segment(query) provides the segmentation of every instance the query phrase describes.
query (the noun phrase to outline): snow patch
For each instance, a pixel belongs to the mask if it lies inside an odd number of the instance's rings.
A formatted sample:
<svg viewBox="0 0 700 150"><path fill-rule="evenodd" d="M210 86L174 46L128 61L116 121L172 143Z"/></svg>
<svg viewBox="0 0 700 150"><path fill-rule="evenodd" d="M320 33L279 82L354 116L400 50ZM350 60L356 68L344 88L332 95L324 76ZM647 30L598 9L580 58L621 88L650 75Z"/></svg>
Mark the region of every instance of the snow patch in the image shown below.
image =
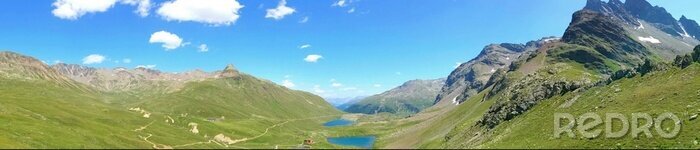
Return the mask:
<svg viewBox="0 0 700 150"><path fill-rule="evenodd" d="M654 43L652 44L657 44L661 43L661 41L657 39L652 36L648 36L650 37L638 37L639 40L645 42Z"/></svg>
<svg viewBox="0 0 700 150"><path fill-rule="evenodd" d="M637 27L634 28L638 30L641 29L645 29L645 28L642 23L642 22L638 20L637 21L640 25Z"/></svg>
<svg viewBox="0 0 700 150"><path fill-rule="evenodd" d="M461 96L459 95L458 95L454 97L452 101L453 104L457 105L461 104L459 103L461 102L457 101L457 97Z"/></svg>
<svg viewBox="0 0 700 150"><path fill-rule="evenodd" d="M681 35L685 37L691 37L684 28L684 27L679 21L678 24L681 28L683 32Z"/></svg>
<svg viewBox="0 0 700 150"><path fill-rule="evenodd" d="M548 43L554 41L558 41L562 38L549 38L542 40L546 43Z"/></svg>

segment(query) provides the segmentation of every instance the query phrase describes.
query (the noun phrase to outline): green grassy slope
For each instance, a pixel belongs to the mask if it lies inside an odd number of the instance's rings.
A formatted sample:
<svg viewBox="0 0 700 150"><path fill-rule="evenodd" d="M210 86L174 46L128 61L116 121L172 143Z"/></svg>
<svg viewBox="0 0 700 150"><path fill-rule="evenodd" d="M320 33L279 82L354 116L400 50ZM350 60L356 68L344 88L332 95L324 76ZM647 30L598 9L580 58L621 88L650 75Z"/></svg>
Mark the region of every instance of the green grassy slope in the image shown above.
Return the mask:
<svg viewBox="0 0 700 150"><path fill-rule="evenodd" d="M478 147L482 148L551 148L555 147L564 148L635 148L640 147L653 148L700 148L698 144L700 128L698 120L690 120L690 116L700 114L700 79L695 75L700 69L700 65L696 64L682 70L677 68L644 76L637 76L632 78L619 80L607 86L593 88L584 92L577 92L551 98L536 106L532 110L513 120L505 123L495 129L489 141ZM621 113L629 116L632 113L643 112L657 115L666 112L672 112L682 119L682 127L678 137L671 139L660 138L656 133L652 131L654 138L634 138L627 136L618 139L596 138L591 139L562 137L561 139L553 139L553 127L554 113L570 113L576 116L589 112L593 112L602 116L606 113ZM620 124L614 124L616 129L620 129ZM603 129L604 125L600 125L595 129Z"/></svg>
<svg viewBox="0 0 700 150"><path fill-rule="evenodd" d="M341 113L319 97L305 92L295 91L246 75L236 78L213 79L200 82L191 82L179 91L162 95L149 96L120 93L101 93L71 81L34 59L10 53L0 53L0 107L0 147L7 148L275 148L294 148L304 140L309 139L316 141L313 148L339 148L328 143L325 138L331 133L321 125L327 121L339 117ZM195 123L199 132L191 132ZM160 92L139 91L138 93L158 93Z"/></svg>

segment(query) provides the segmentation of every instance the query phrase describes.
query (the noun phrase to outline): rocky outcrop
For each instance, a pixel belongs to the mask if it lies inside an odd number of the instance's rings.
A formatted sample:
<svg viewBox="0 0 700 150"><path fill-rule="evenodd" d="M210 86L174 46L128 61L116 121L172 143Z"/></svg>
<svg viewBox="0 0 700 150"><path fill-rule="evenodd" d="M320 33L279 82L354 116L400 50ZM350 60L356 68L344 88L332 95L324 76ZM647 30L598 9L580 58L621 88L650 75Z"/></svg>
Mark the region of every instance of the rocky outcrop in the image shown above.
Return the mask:
<svg viewBox="0 0 700 150"><path fill-rule="evenodd" d="M447 99L447 96L456 92L458 96L454 99L459 103L463 102L463 101L482 90L492 74L496 72L498 69L506 67L525 53L534 51L542 46L543 44L552 42L559 41L559 38L553 37L546 37L536 41L531 41L525 44L514 44L510 43L492 44L485 47L477 57L457 67L448 77L445 84L436 98L434 104L446 99Z"/></svg>
<svg viewBox="0 0 700 150"><path fill-rule="evenodd" d="M592 85L592 81L588 80L575 81L571 81L560 79L553 80L542 76L534 75L526 77L522 80L515 82L510 86L505 89L502 93L503 95L498 97L497 101L477 123L478 125L489 128L493 128L501 122L512 119L516 116L523 113L531 108L542 100L566 93L580 88L584 86Z"/></svg>
<svg viewBox="0 0 700 150"><path fill-rule="evenodd" d="M640 64L644 59L643 58L648 57L650 53L645 46L641 44L631 37L619 23L612 19L607 15L598 12L587 10L582 10L575 13L571 22L564 34L562 40L567 43L571 44L575 44L592 48L598 52L609 58L626 64L632 66L636 64Z"/></svg>
<svg viewBox="0 0 700 150"><path fill-rule="evenodd" d="M227 65L225 69L220 73L219 77L226 78L235 78L240 76L240 74L238 70L233 66L235 65L230 64L228 65Z"/></svg>

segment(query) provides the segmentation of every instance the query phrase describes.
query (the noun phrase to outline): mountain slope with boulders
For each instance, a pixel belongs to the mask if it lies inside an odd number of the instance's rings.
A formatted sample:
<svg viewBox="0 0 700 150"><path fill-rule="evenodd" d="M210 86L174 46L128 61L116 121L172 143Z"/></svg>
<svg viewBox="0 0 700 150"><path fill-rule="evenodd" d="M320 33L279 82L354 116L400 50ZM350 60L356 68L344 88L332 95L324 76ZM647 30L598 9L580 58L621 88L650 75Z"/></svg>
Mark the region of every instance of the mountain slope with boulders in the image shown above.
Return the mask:
<svg viewBox="0 0 700 150"><path fill-rule="evenodd" d="M514 60L495 72L454 108L440 106L440 101L452 99L458 94L445 94L450 85L450 78L436 104L411 118L400 120L395 122L410 124L380 138L388 141L379 143L388 148L596 148L697 148L698 138L692 134L698 132L697 123L698 106L696 97L698 89L694 89L697 66L694 62L696 53L691 54L695 46L699 44L698 39L692 34L697 25L685 17L679 20L674 19L663 7L653 6L644 0L628 0L624 3L618 0L603 2L599 0L589 0L583 10L573 13L571 23L560 40L544 44ZM683 119L677 124L684 124L680 135L674 139L650 138L640 140L629 137L617 139L608 139L601 137L590 139L576 133L575 138L553 139L553 114L565 111L576 116L589 112L603 115L607 112L618 112L627 115L636 112L656 114L671 112ZM455 72L463 72L464 68L458 68L449 76L454 77ZM470 73L457 73L458 77ZM604 129L603 124L594 129Z"/></svg>
<svg viewBox="0 0 700 150"><path fill-rule="evenodd" d="M621 97L609 97L593 109L589 104L595 103L595 99L582 96L592 89L609 88L616 85L618 80L640 76L667 69L664 64L670 64L677 55L684 55L693 51L691 44L698 45L697 40L684 34L671 34L671 32L684 33L679 30L684 28L661 7L653 7L644 0L629 0L621 7L621 2L614 0L606 3L595 0L589 0L587 6L574 14L571 24L564 34L562 41L540 50L528 59L516 61L511 67L512 69L501 76L493 78L489 82L494 83L486 90L482 91L485 95L477 100L494 102L481 118L473 122L464 122L454 128L446 137L445 146L450 148L465 147L508 147L504 144L482 145L510 135L520 135L531 137L529 142L511 142L523 144L515 147L547 148L555 145L540 144L539 137L553 141L550 136L541 135L553 132L544 132L522 128L514 129L509 125L514 125L513 120L526 120L533 123L535 119L529 120L533 109L552 113L539 114L541 118L551 118L561 108L569 108L577 110L578 114L588 111L601 113L601 108L614 108L606 111L628 112L623 104L615 101L626 101L627 96L636 95L632 94ZM619 147L651 146L647 142L666 143L659 146L684 147L685 144L673 144L668 140L656 138L645 141L631 141L627 139L619 140ZM598 145L585 143L591 140L574 140L573 144L560 146L567 147L601 147L612 146L609 140L600 137ZM677 105L652 100L654 96L646 95L636 99L671 108L678 108ZM575 95L566 101L560 101L556 107L541 108L542 103L548 103L564 95ZM540 57L544 62L533 72L522 71L525 65L538 62ZM650 105L640 105L637 110L650 112L671 111L667 109L659 109ZM610 94L615 91L624 90L632 90L636 93L645 90L628 87L629 88L595 92L599 94ZM552 126L546 122L540 122L533 125ZM679 104L692 99L678 99ZM630 23L629 19L636 20L638 24ZM695 128L688 128L685 132L692 132ZM655 31L662 31L668 34L660 34ZM660 90L659 92L664 93L672 91ZM513 140L523 140L524 136ZM547 131L552 128L542 128ZM691 138L686 135L683 139ZM639 36L644 34L649 36Z"/></svg>
<svg viewBox="0 0 700 150"><path fill-rule="evenodd" d="M33 58L10 52L0 52L0 118L0 122L4 122L0 131L0 146L7 148L267 148L271 145L286 145L295 144L306 139L321 141L326 138L315 133L322 129L323 122L340 116L341 112L334 108L320 97L306 92L291 90L279 85L240 72L230 65L223 70L209 73L201 71L177 74L142 68L128 70L124 68L110 69L99 69L76 65L60 64L49 66ZM332 148L336 147L325 142L320 142L316 146ZM272 130L284 124L285 130Z"/></svg>
<svg viewBox="0 0 700 150"><path fill-rule="evenodd" d="M365 98L351 105L344 110L347 112L354 113L377 114L383 112L400 115L408 115L416 113L432 105L435 97L436 97L439 90L445 83L445 78L441 79L427 80L414 80L408 81L403 84L402 85L385 92Z"/></svg>

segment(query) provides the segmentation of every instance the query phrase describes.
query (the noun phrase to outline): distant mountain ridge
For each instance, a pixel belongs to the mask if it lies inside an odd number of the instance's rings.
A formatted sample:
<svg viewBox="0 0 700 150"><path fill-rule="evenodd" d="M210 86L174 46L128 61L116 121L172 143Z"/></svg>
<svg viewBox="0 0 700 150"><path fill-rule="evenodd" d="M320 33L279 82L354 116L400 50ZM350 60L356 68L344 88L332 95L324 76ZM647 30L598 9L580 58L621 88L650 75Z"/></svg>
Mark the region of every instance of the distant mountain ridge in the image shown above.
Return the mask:
<svg viewBox="0 0 700 150"><path fill-rule="evenodd" d="M334 108L320 97L307 92L292 90L269 81L240 72L230 65L223 70L209 73L197 70L183 73L167 73L145 68L128 69L124 68L101 69L77 65L59 64L51 66L31 57L11 52L0 52L0 117L0 121L5 122L3 129L0 133L0 147L27 148L176 148L183 144L188 148L225 148L232 144L245 145L247 141L264 135L289 139L288 145L310 138L297 136L296 133L316 130L323 122L340 116L341 112ZM276 131L276 135L266 134L270 129L283 125L291 129ZM254 143L245 147L263 148ZM195 143L189 147L187 143Z"/></svg>
<svg viewBox="0 0 700 150"><path fill-rule="evenodd" d="M361 100L351 105L344 110L347 112L356 113L375 114L384 112L403 115L408 115L416 113L432 105L433 100L445 82L445 77L440 79L428 80L410 80L399 86L379 94L370 96Z"/></svg>

